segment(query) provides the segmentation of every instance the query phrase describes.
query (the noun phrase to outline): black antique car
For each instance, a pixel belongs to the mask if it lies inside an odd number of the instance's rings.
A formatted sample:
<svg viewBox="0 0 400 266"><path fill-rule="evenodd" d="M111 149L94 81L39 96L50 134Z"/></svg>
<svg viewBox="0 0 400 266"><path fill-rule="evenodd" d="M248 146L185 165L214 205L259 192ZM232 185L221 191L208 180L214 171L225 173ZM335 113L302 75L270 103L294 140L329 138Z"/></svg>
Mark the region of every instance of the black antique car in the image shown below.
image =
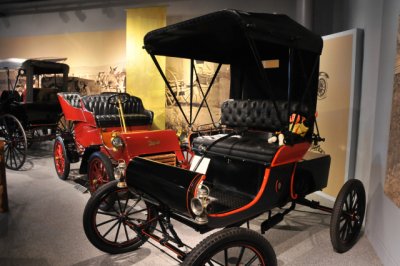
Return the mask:
<svg viewBox="0 0 400 266"><path fill-rule="evenodd" d="M5 155L6 167L10 169L17 170L22 167L25 161L27 147L36 141L43 141L55 138L57 130L65 129L63 122L61 109L57 97L58 92L67 91L67 83L69 66L56 60L14 59L0 60L0 72L4 73L3 79L4 88L2 87L0 98L0 137L5 138Z"/></svg>
<svg viewBox="0 0 400 266"><path fill-rule="evenodd" d="M309 31L285 15L251 13L232 10L222 10L149 32L144 39L144 47L151 56L173 97L175 97L167 78L157 60L156 56L166 56L190 59L192 76L196 74L194 59L217 63L216 71L204 95L198 110L206 106L207 98L222 64L230 66L230 99L221 104L221 120L210 129L197 131L192 129L199 111L195 114L191 107L188 116L175 98L191 132L187 144L182 147L185 160L176 160L176 167L137 156L127 163L127 170L118 172L119 181L111 182L100 188L89 200L84 211L83 222L85 233L92 244L104 252L113 253L129 252L138 248L149 239L155 240L176 254L184 265L277 265L276 254L266 238L247 227L249 221L265 213L269 214L259 230L263 233L281 221L298 204L332 213L330 233L333 247L337 252L345 252L357 242L362 225L365 209L365 192L361 182L354 179L348 181L340 191L333 208L322 206L317 202L308 200L306 196L327 186L331 156L309 152L310 144L323 141L315 125L316 120L319 60L323 45L321 37ZM202 233L221 228L203 240L193 250L185 245L173 228L171 220L176 220ZM103 202L114 203L109 211L105 211L100 208Z"/></svg>

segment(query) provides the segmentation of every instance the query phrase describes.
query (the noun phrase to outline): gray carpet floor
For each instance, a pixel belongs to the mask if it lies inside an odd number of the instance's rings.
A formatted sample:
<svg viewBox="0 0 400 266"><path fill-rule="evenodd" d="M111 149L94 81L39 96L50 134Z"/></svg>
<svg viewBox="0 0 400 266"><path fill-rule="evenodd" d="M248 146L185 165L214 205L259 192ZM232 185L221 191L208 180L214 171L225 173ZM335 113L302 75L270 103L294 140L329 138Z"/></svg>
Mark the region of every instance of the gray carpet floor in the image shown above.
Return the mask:
<svg viewBox="0 0 400 266"><path fill-rule="evenodd" d="M82 223L82 214L86 203L91 195L82 192L75 188L76 183L72 181L63 181L57 178L54 168L52 154L52 142L35 143L22 170L18 171L6 170L10 211L6 213L0 213L0 266L13 265L23 266L38 265L74 265L78 266L95 265L178 265L179 263L171 253L150 241L146 243L136 251L119 255L110 255L97 250L87 239L84 233ZM333 251L330 241L329 230L330 215L302 207L286 216L284 220L264 235L270 242L276 252L279 266L322 265L382 265L364 234L358 242L351 250L343 254L338 254ZM200 235L190 228L175 221L176 231L189 246L194 246L207 235ZM263 216L251 221L250 227L258 232ZM74 164L73 168L77 169L80 164ZM327 202L330 207L334 204ZM77 171L72 170L72 174Z"/></svg>

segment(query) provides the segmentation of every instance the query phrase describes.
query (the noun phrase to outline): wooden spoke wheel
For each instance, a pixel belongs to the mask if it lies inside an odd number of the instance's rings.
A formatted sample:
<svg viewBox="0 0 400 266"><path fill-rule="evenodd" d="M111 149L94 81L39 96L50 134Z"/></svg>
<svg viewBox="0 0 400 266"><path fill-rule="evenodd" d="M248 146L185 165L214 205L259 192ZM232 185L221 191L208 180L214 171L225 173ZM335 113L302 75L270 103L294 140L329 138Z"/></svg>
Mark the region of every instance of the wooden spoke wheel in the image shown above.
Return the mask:
<svg viewBox="0 0 400 266"><path fill-rule="evenodd" d="M119 181L115 180L103 186L96 191L89 200L85 208L83 218L83 224L85 233L91 243L99 249L105 252L113 254L123 253L135 250L147 241L148 237L142 232L151 232L155 229L157 222L155 218L157 213L155 207L149 204L142 199L141 195L134 193L131 189L125 188L120 188L116 185ZM116 202L105 212L101 206L111 198Z"/></svg>
<svg viewBox="0 0 400 266"><path fill-rule="evenodd" d="M92 194L101 186L115 179L114 174L113 166L110 160L107 156L100 152L94 152L90 157L88 161L88 171L89 189Z"/></svg>
<svg viewBox="0 0 400 266"><path fill-rule="evenodd" d="M66 120L64 114L61 114L58 120L56 132L57 135L61 135L61 134L66 132L74 134L74 126L72 121Z"/></svg>
<svg viewBox="0 0 400 266"><path fill-rule="evenodd" d="M339 193L334 205L330 226L330 233L332 245L335 251L342 253L347 251L357 242L362 226L365 213L365 201L366 199L365 192L362 182L356 179L351 179L345 183Z"/></svg>
<svg viewBox="0 0 400 266"><path fill-rule="evenodd" d="M70 170L70 163L65 146L63 139L59 136L55 139L53 151L55 169L57 174L60 179L65 180L68 178Z"/></svg>
<svg viewBox="0 0 400 266"><path fill-rule="evenodd" d="M260 234L254 231L248 229L235 227L222 230L209 236L199 243L186 257L182 265L188 266L219 265L252 265L273 266L277 266L277 259L274 250L266 239Z"/></svg>
<svg viewBox="0 0 400 266"><path fill-rule="evenodd" d="M27 140L26 136L25 131L18 119L14 116L9 114L5 114L0 117L0 137L3 137L5 140L4 154L6 167L13 170L17 170L21 168L24 163L26 159L27 147Z"/></svg>

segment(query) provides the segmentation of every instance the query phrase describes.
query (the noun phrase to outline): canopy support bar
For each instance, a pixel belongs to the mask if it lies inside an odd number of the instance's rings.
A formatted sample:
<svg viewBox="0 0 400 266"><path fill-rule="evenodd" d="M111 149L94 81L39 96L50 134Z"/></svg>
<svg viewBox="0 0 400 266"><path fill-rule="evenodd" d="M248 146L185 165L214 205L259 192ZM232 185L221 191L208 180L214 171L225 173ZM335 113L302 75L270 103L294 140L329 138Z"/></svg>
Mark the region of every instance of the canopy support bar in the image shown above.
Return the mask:
<svg viewBox="0 0 400 266"><path fill-rule="evenodd" d="M167 79L156 58L155 55L150 53L150 55L157 68L163 79L168 89L172 95L179 108L181 112L184 117L185 121L190 125L190 123L181 106L175 94L172 89L170 84Z"/></svg>
<svg viewBox="0 0 400 266"><path fill-rule="evenodd" d="M190 122L189 127L191 127L193 125L194 121L192 120L193 100L193 81L194 63L194 59L191 59L190 62L190 95Z"/></svg>
<svg viewBox="0 0 400 266"><path fill-rule="evenodd" d="M290 121L291 111L291 106L292 102L291 99L292 95L292 91L293 75L292 76L293 68L292 70L293 65L294 53L293 48L289 48L289 54L288 73L288 103L287 118L288 116ZM292 126L293 127L289 129L289 123L287 126L290 131L292 131L295 124L295 122L294 122ZM296 117L294 121L298 121L297 120L297 115L296 113Z"/></svg>
<svg viewBox="0 0 400 266"><path fill-rule="evenodd" d="M278 119L281 126L285 126L282 120L281 116L281 112L278 107L276 101L276 97L275 97L268 79L265 72L264 71L262 63L262 60L255 46L254 40L250 38L247 32L248 31L244 31L244 34L248 43L259 72L265 87L265 90L271 99L273 103L274 108L277 114Z"/></svg>
<svg viewBox="0 0 400 266"><path fill-rule="evenodd" d="M308 93L311 87L311 83L313 75L313 73L317 70L317 66L319 62L319 57L316 57L314 64L308 79L306 88L304 92L303 93L302 98L300 104L300 106L302 106L305 100L306 96ZM304 63L302 62L301 62L302 64Z"/></svg>
<svg viewBox="0 0 400 266"><path fill-rule="evenodd" d="M193 122L196 120L199 113L204 103L205 101L206 103L206 99L210 91L219 72L222 65L222 63L220 63L217 68L211 81L204 97L203 98L201 103L198 109Z"/></svg>
<svg viewBox="0 0 400 266"><path fill-rule="evenodd" d="M194 73L195 71L197 85L199 86L199 90L201 94L203 99L205 99L205 105L206 105L208 112L210 116L211 121L214 127L215 125L215 123L209 106L206 98L205 97L205 95L201 86L198 75L196 68L194 66ZM197 115L197 114L196 114L195 119L196 121Z"/></svg>

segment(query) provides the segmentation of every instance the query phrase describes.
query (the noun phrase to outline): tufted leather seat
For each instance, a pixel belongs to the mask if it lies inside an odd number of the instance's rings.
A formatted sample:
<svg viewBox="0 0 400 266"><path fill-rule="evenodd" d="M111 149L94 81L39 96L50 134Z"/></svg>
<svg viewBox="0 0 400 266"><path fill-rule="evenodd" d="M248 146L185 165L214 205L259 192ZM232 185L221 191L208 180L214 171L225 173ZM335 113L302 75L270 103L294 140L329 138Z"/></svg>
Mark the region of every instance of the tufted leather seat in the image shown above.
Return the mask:
<svg viewBox="0 0 400 266"><path fill-rule="evenodd" d="M228 157L265 163L271 161L279 146L276 144L270 144L267 142L268 136L268 132L252 131L248 131L240 135L234 135L215 143L215 145L210 148L208 152L211 154L219 155ZM198 154L202 154L203 152L210 144L224 136L224 134L213 136L204 136L195 138L193 142L193 150Z"/></svg>
<svg viewBox="0 0 400 266"><path fill-rule="evenodd" d="M81 106L81 97L79 93L73 93L65 92L63 93L59 93L70 105L76 108L80 108Z"/></svg>
<svg viewBox="0 0 400 266"><path fill-rule="evenodd" d="M281 121L286 124L288 123L288 102L286 101L282 102L278 101L276 103L281 115L280 120L279 119L272 101L266 100L228 100L223 103L221 107L221 123L229 127L243 127L251 129L265 130L272 132L281 131L283 128L280 122ZM293 112L298 112L302 114L308 113L306 109L299 110L299 103L292 103L291 108Z"/></svg>
<svg viewBox="0 0 400 266"><path fill-rule="evenodd" d="M107 93L107 94L94 95L90 95L82 97L82 100L86 109L89 111L93 112L97 123L99 127L109 127L120 126L120 120L117 107L114 105L106 103L108 99L112 94ZM134 96L130 96L129 100L123 104L123 108L125 121L127 126L151 125L153 120L153 111L145 110L140 98Z"/></svg>
<svg viewBox="0 0 400 266"><path fill-rule="evenodd" d="M225 125L230 128L243 128L250 129L239 135L234 135L221 140L219 139L227 134L221 134L209 136L201 136L194 139L192 143L192 149L198 154L202 154L211 143L215 143L207 152L211 154L216 154L229 157L265 163L270 163L279 147L276 143L270 144L267 141L273 132L279 131L283 130L272 101L264 100L228 100L221 105L221 124ZM277 106L281 112L281 121L288 123L287 112L288 102L277 102ZM292 103L292 112L306 113L304 109L300 111L298 103Z"/></svg>

